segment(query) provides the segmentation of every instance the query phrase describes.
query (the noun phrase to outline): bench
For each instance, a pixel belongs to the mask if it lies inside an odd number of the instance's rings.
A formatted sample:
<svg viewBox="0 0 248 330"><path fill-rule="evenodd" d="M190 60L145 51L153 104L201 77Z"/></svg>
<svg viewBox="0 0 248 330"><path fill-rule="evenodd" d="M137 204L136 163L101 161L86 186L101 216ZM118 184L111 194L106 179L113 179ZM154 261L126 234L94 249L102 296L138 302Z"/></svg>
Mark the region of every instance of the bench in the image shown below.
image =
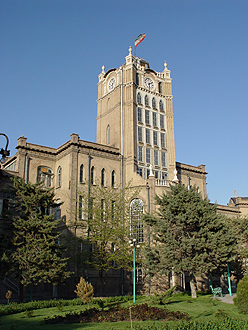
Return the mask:
<svg viewBox="0 0 248 330"><path fill-rule="evenodd" d="M220 287L213 288L213 286L211 285L209 286L211 290L214 297L214 299L216 295L221 295L219 296L223 297L222 292L222 288Z"/></svg>

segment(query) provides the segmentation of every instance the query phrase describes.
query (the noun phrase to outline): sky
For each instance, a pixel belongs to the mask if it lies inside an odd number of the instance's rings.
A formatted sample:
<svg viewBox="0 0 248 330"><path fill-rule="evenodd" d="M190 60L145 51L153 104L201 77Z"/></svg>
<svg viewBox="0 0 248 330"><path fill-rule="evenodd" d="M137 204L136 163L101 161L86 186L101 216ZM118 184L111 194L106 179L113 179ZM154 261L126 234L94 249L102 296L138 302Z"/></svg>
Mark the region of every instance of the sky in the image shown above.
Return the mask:
<svg viewBox="0 0 248 330"><path fill-rule="evenodd" d="M16 151L17 140L23 133L28 142L56 148L70 139L70 134L76 133L84 140L96 142L97 86L99 76L103 64L106 72L112 68L117 68L124 63L130 45L134 48L134 37L146 32L146 38L136 49L136 55L143 58L149 63L151 68L159 72L163 71L165 59L171 71L175 134L176 161L197 166L201 164L206 165L208 198L212 202L226 205L236 189L238 196L248 196L248 156L247 149L248 97L248 0L242 0L125 0L0 0L0 133L5 133L10 139L9 147L12 157ZM6 140L0 135L0 148L5 148Z"/></svg>

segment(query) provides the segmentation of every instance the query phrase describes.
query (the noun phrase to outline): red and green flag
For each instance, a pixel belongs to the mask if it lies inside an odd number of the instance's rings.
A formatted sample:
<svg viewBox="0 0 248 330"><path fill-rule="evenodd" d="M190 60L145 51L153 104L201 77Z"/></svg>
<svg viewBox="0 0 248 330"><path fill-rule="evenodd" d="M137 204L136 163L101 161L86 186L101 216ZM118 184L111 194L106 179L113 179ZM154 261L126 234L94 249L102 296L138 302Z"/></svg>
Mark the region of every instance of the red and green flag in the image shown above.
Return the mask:
<svg viewBox="0 0 248 330"><path fill-rule="evenodd" d="M135 49L138 45L139 44L143 41L146 36L146 34L144 33L140 34L135 40Z"/></svg>

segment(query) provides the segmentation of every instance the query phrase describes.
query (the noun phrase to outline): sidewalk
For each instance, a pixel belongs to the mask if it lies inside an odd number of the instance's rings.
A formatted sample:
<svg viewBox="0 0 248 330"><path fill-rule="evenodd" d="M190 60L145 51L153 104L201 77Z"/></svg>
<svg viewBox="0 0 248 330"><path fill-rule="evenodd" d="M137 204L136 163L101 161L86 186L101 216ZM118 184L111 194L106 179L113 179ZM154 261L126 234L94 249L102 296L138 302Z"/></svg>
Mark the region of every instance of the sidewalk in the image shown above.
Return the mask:
<svg viewBox="0 0 248 330"><path fill-rule="evenodd" d="M231 297L229 294L222 295L224 296L222 297L218 296L217 299L225 303L233 304L233 298L236 297L236 292L234 295L233 293Z"/></svg>

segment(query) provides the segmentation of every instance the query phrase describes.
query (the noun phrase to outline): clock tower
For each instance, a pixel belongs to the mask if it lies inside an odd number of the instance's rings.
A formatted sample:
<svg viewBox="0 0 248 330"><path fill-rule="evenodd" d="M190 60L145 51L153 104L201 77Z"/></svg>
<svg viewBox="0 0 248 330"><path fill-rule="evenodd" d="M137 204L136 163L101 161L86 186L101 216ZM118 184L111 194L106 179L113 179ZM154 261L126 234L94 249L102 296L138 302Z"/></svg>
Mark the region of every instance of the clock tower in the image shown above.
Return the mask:
<svg viewBox="0 0 248 330"><path fill-rule="evenodd" d="M98 89L97 132L97 143L118 147L123 158L123 171L124 181L129 183L130 179L141 178L146 179L153 174L158 181L168 183L174 179L176 166L175 157L174 129L171 82L170 72L165 61L163 72L157 72L149 67L149 63L142 59L132 55L132 48L130 47L125 63L117 69L111 69L106 72L104 65L99 76ZM137 177L134 173L138 173Z"/></svg>

